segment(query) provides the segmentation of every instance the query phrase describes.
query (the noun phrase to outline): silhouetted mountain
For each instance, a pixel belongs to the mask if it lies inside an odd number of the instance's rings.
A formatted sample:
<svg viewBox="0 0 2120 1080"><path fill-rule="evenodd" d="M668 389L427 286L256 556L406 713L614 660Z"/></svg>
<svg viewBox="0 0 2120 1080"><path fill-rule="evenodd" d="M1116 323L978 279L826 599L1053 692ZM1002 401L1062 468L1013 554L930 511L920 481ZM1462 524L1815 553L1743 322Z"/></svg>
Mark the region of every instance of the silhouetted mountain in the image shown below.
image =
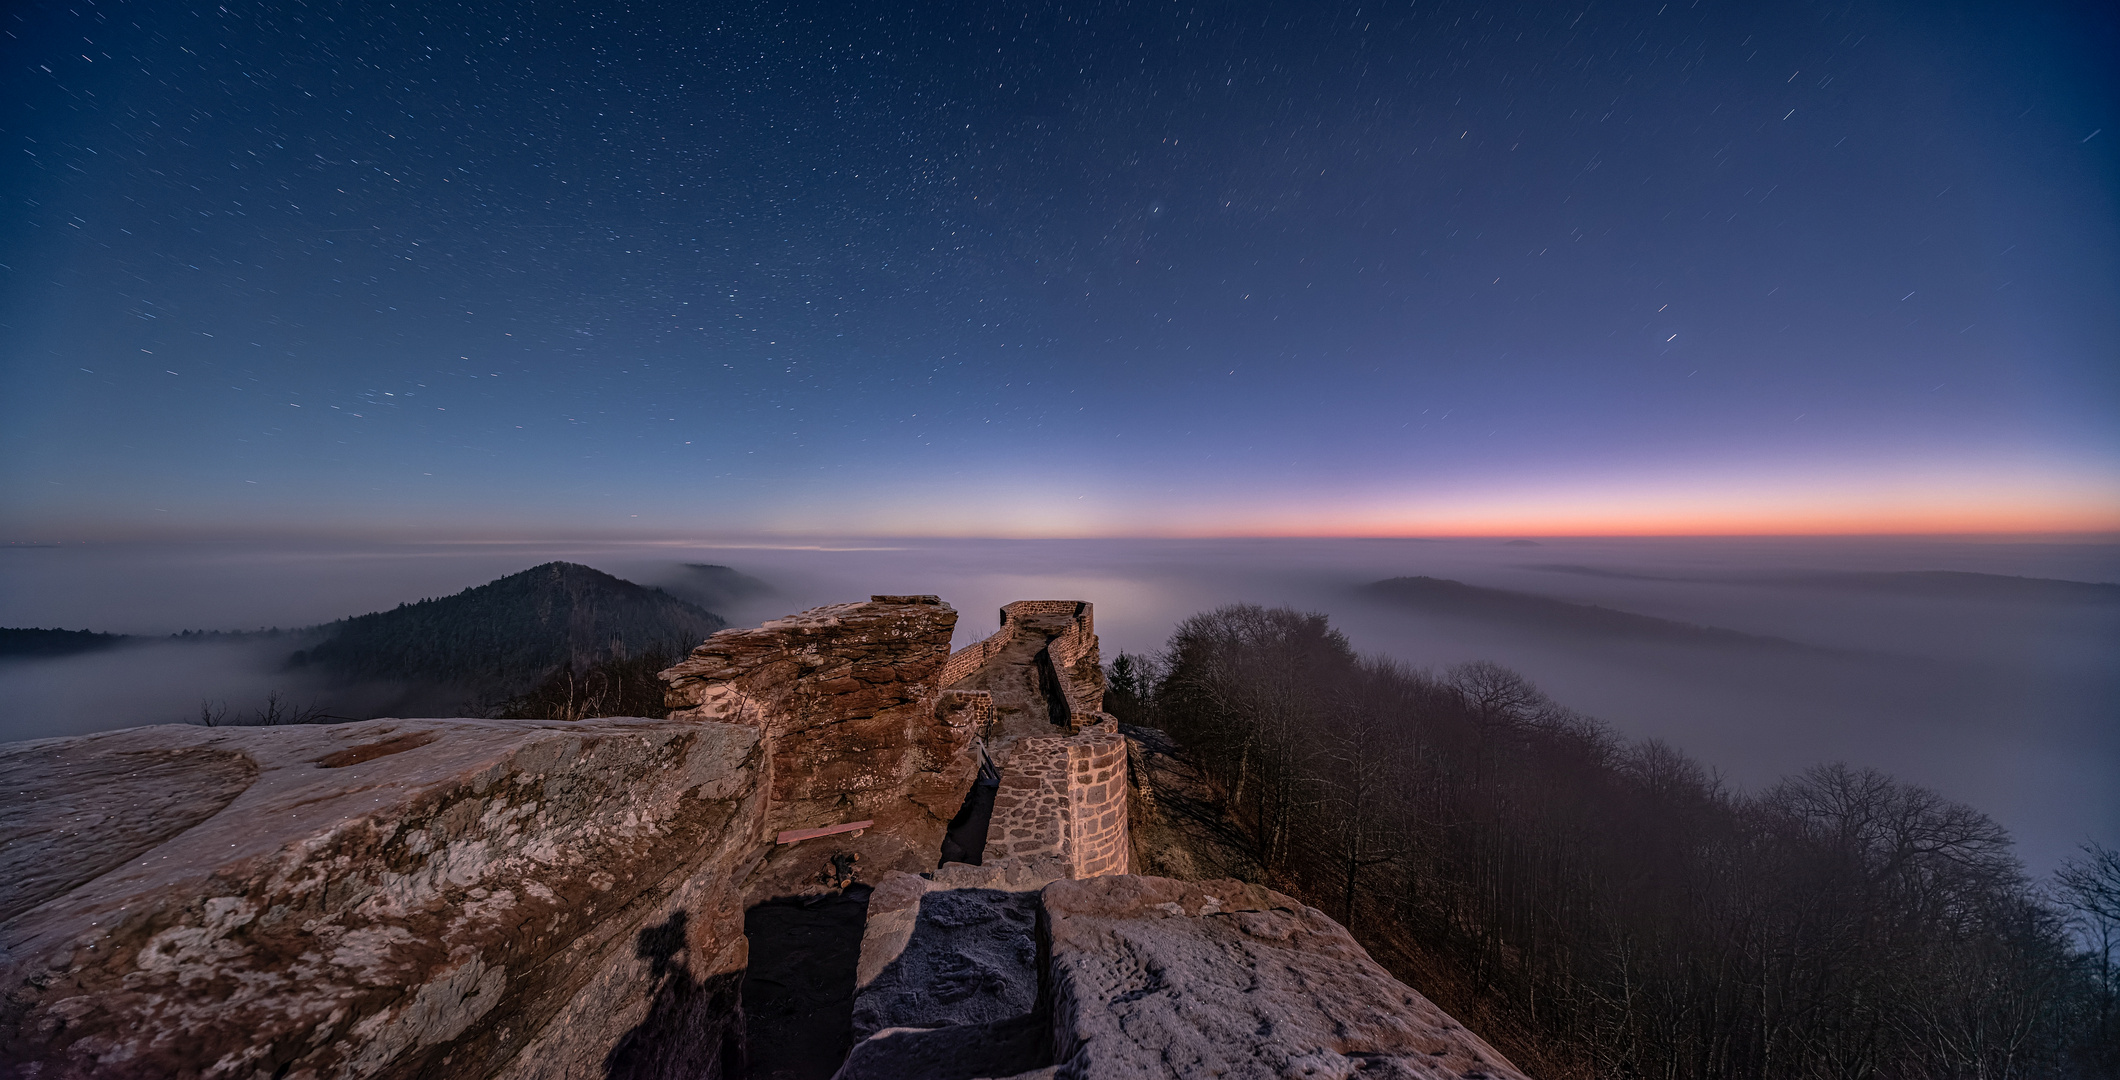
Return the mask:
<svg viewBox="0 0 2120 1080"><path fill-rule="evenodd" d="M671 593L712 610L729 608L744 600L773 593L775 589L763 581L722 564L683 564L683 573L662 586Z"/></svg>
<svg viewBox="0 0 2120 1080"><path fill-rule="evenodd" d="M1422 612L1503 623L1525 629L1575 637L1620 638L1713 646L1786 649L1807 647L1788 640L1699 625L1524 593L1474 586L1453 580L1417 576L1389 579L1366 586L1364 591L1373 597Z"/></svg>
<svg viewBox="0 0 2120 1080"><path fill-rule="evenodd" d="M1572 564L1544 564L1533 568L1558 573L1622 580L1751 585L1769 585L1848 590L1946 598L2079 603L2120 604L2120 584L1950 571L1910 571L1876 572L1832 571L1769 574L1683 575L1654 574Z"/></svg>
<svg viewBox="0 0 2120 1080"><path fill-rule="evenodd" d="M657 653L680 657L727 622L714 613L658 590L646 588L582 565L553 562L444 598L423 600L391 610L345 619L317 628L327 639L293 659L348 677L451 683L505 693L520 693L562 670L586 670L602 662Z"/></svg>
<svg viewBox="0 0 2120 1080"><path fill-rule="evenodd" d="M56 629L21 628L0 628L0 657L54 657L109 648L133 639L126 635Z"/></svg>

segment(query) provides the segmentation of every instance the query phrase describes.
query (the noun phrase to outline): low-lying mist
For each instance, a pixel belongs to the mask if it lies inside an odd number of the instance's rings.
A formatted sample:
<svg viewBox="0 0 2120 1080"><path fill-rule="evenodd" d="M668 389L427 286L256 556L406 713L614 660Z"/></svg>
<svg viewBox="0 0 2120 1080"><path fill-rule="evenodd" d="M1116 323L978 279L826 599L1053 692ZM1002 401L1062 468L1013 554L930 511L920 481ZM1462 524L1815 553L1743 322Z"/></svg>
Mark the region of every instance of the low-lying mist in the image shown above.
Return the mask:
<svg viewBox="0 0 2120 1080"><path fill-rule="evenodd" d="M1029 597L1083 598L1093 602L1105 654L1157 651L1180 618L1237 600L1326 612L1359 650L1434 669L1483 658L1517 669L1557 700L1634 737L1661 737L1747 789L1827 760L1874 766L1989 812L2013 831L2028 865L2040 872L2087 838L2120 843L2120 587L2051 584L2120 581L2120 545L1804 539L1800 540L1562 540L868 541L769 546L693 544L107 545L7 550L0 558L0 624L165 635L178 630L309 626L468 588L552 559L579 562L704 603L736 626L874 593L935 592L960 610L959 647L992 632L1001 603ZM282 705L350 716L409 706L450 712L449 703L404 697L406 687L342 687L284 665L299 641L283 638L141 642L63 658L0 661L0 739L33 738L142 724L196 721L203 700L251 716L277 694ZM1369 587L1391 578L1436 579L1395 590ZM756 584L687 564L727 565Z"/></svg>
<svg viewBox="0 0 2120 1080"><path fill-rule="evenodd" d="M261 638L133 639L110 648L50 658L0 660L0 692L7 704L0 722L0 741L84 734L95 731L159 723L185 723L230 726L329 722L409 711L459 713L474 702L442 688L369 682L351 683L288 667L288 658L305 640L294 635Z"/></svg>

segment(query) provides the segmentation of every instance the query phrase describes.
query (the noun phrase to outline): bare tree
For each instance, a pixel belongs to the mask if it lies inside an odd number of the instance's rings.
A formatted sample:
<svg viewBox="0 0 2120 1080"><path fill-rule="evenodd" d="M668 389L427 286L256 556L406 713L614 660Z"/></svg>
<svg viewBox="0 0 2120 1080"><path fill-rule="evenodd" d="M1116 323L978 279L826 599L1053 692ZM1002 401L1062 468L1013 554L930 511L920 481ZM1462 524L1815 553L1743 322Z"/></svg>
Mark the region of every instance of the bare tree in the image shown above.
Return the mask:
<svg viewBox="0 0 2120 1080"><path fill-rule="evenodd" d="M2114 953L2120 946L2120 851L2092 841L2081 846L2080 854L2065 861L2055 875L2056 898L2070 914L2075 929L2088 946L2089 965L2095 989L2085 1056L2109 1073L2120 1075L2120 969L2116 969Z"/></svg>
<svg viewBox="0 0 2120 1080"><path fill-rule="evenodd" d="M1489 1024L1506 1051L1545 1076L1892 1079L2055 1076L2094 982L2103 1031L2114 1013L2115 858L2094 848L2058 882L2092 951L2073 956L2060 912L2026 882L2001 828L1974 810L1871 770L1825 765L1750 798L1730 793L1716 776L1662 742L1625 743L1603 725L1555 704L1519 675L1495 664L1466 664L1438 678L1387 663L1358 661L1319 615L1238 605L1194 616L1174 632L1149 698L1153 714L1225 788L1277 884L1339 913L1381 959L1445 978L1415 981L1460 1016Z"/></svg>

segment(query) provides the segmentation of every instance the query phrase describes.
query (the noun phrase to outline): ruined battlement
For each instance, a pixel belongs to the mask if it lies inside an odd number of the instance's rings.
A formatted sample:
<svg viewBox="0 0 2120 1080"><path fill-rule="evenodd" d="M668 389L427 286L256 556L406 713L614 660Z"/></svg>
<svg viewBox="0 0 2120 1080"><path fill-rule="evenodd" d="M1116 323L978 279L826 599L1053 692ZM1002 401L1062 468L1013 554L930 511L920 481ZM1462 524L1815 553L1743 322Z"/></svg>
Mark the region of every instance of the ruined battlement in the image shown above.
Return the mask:
<svg viewBox="0 0 2120 1080"><path fill-rule="evenodd" d="M999 694L1002 712L1039 710L1027 700L1034 696L1046 697L1045 714L1065 713L1051 722L1074 728L1095 723L1102 709L1104 679L1094 626L1094 606L1083 600L1029 600L1013 602L1000 608L1000 627L994 634L951 655L938 678L941 686L953 688L984 688Z"/></svg>
<svg viewBox="0 0 2120 1080"><path fill-rule="evenodd" d="M1124 739L1102 707L1103 686L1091 603L1073 600L1018 601L1002 608L997 633L951 655L945 647L958 615L934 596L878 596L866 602L833 605L715 634L664 673L672 719L717 721L761 729L771 798L764 827L769 833L826 828L852 821L874 821L861 835L837 842L869 872L931 870L945 829L959 810L982 761L999 771L984 856L1033 862L1070 878L1125 872L1129 864ZM814 871L815 852L800 847L771 852L754 892L801 891Z"/></svg>

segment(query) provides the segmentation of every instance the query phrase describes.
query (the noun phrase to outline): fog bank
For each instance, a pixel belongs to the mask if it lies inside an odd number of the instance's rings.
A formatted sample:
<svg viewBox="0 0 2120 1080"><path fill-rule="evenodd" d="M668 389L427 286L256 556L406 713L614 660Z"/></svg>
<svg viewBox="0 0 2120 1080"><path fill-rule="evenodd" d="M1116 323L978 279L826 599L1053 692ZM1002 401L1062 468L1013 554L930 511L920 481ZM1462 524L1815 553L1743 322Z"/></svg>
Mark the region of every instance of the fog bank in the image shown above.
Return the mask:
<svg viewBox="0 0 2120 1080"><path fill-rule="evenodd" d="M2120 605L2105 591L1988 579L1904 578L1903 571L1948 571L2081 582L2120 581L2120 544L1955 542L1928 540L1502 540L840 541L801 544L102 545L8 550L0 555L0 624L162 635L180 629L310 625L456 591L557 558L683 593L699 579L684 563L726 564L769 588L723 597L717 611L737 626L870 593L935 592L960 610L959 647L992 631L1000 604L1027 597L1091 599L1106 653L1156 651L1180 618L1233 601L1328 612L1357 648L1428 668L1485 658L1519 669L1557 700L1634 737L1662 737L1748 789L1824 760L1872 765L1987 811L2014 831L2028 864L2043 869L2084 839L2120 839ZM242 710L276 690L297 700L323 691L288 678L271 642L144 644L56 660L0 662L0 738L15 739L187 719L205 698ZM1543 602L1469 602L1443 611L1389 601L1363 590L1380 579L1418 575L1538 596ZM1539 618L1552 601L1594 605L1735 634L1641 638L1609 631L1625 620ZM1798 648L1747 647L1744 637L1782 639Z"/></svg>

